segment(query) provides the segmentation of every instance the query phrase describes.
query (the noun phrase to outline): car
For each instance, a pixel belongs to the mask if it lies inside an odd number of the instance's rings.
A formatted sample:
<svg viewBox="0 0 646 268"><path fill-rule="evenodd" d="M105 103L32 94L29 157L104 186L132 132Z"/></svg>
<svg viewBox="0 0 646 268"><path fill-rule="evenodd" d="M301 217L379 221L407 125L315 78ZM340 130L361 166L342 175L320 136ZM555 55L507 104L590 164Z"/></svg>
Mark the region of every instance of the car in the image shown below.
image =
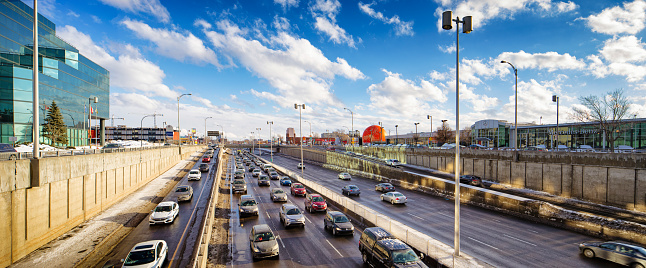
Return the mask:
<svg viewBox="0 0 646 268"><path fill-rule="evenodd" d="M300 209L296 206L292 204L283 204L279 212L280 221L283 225L286 228L290 226L296 226L300 225L304 228L305 218Z"/></svg>
<svg viewBox="0 0 646 268"><path fill-rule="evenodd" d="M265 185L266 186L270 186L270 181L268 176L266 175L260 175L258 178L258 185L261 186Z"/></svg>
<svg viewBox="0 0 646 268"><path fill-rule="evenodd" d="M343 172L338 174L338 178L344 180L351 180L351 175L348 173L347 172Z"/></svg>
<svg viewBox="0 0 646 268"><path fill-rule="evenodd" d="M259 225L254 225L251 229L249 237L251 251L253 259L274 257L279 256L279 246L277 240L268 224L261 224Z"/></svg>
<svg viewBox="0 0 646 268"><path fill-rule="evenodd" d="M9 160L13 160L17 159L18 154L14 147L10 144L4 143L0 143L0 155Z"/></svg>
<svg viewBox="0 0 646 268"><path fill-rule="evenodd" d="M359 250L363 255L364 251L374 247L375 243L378 241L386 239L395 239L395 237L387 231L381 227L371 227L369 228L365 228L361 235L359 245ZM366 262L365 257L363 262Z"/></svg>
<svg viewBox="0 0 646 268"><path fill-rule="evenodd" d="M209 165L210 164L202 163L201 163L198 168L200 172L208 172L210 168Z"/></svg>
<svg viewBox="0 0 646 268"><path fill-rule="evenodd" d="M193 188L190 186L186 185L177 186L175 192L177 196L177 201L188 201L192 200L193 192Z"/></svg>
<svg viewBox="0 0 646 268"><path fill-rule="evenodd" d="M335 147L327 147L326 150L329 151L335 151L336 150Z"/></svg>
<svg viewBox="0 0 646 268"><path fill-rule="evenodd" d="M302 163L298 163L297 166L298 169L304 169L305 167L306 166Z"/></svg>
<svg viewBox="0 0 646 268"><path fill-rule="evenodd" d="M188 178L189 182L191 180L200 180L201 178L201 172L197 169L193 169L189 171Z"/></svg>
<svg viewBox="0 0 646 268"><path fill-rule="evenodd" d="M151 240L149 241L141 242L134 245L126 257L126 258L121 260L123 267L139 267L154 268L161 267L166 262L168 253L168 248L167 243L163 240Z"/></svg>
<svg viewBox="0 0 646 268"><path fill-rule="evenodd" d="M287 196L285 192L280 188L271 188L270 191L270 197L273 202L282 201L287 201Z"/></svg>
<svg viewBox="0 0 646 268"><path fill-rule="evenodd" d="M304 196L306 195L306 190L303 184L299 183L292 183L291 188L290 186L290 191L292 195L297 196L301 195Z"/></svg>
<svg viewBox="0 0 646 268"><path fill-rule="evenodd" d="M304 202L305 210L307 210L311 213L315 212L316 211L326 211L327 209L327 204L325 200L321 195L317 194L306 194L305 200Z"/></svg>
<svg viewBox="0 0 646 268"><path fill-rule="evenodd" d="M255 177L259 177L261 173L261 170L257 168L252 171L252 176Z"/></svg>
<svg viewBox="0 0 646 268"><path fill-rule="evenodd" d="M398 192L389 192L382 194L380 197L382 201L390 202L392 204L404 204L407 202L407 198L402 193Z"/></svg>
<svg viewBox="0 0 646 268"><path fill-rule="evenodd" d="M347 185L342 188L342 194L350 196L351 195L355 195L359 196L361 192L358 186L354 185Z"/></svg>
<svg viewBox="0 0 646 268"><path fill-rule="evenodd" d="M266 164L262 165L264 171L265 171L266 173L269 168L273 168L271 164Z"/></svg>
<svg viewBox="0 0 646 268"><path fill-rule="evenodd" d="M469 184L469 185L478 186L482 186L482 180L480 177L473 175L464 175L460 176L460 183Z"/></svg>
<svg viewBox="0 0 646 268"><path fill-rule="evenodd" d="M247 215L256 215L256 217L259 213L258 208L258 204L257 202L252 195L241 195L238 204L240 216Z"/></svg>
<svg viewBox="0 0 646 268"><path fill-rule="evenodd" d="M417 255L413 249L400 240L396 239L388 238L376 241L372 247L365 247L361 254L364 263L369 264L374 267L411 267L428 268Z"/></svg>
<svg viewBox="0 0 646 268"><path fill-rule="evenodd" d="M158 204L155 208L150 215L149 220L150 225L160 224L173 223L175 219L179 213L179 206L177 202L171 201L166 201Z"/></svg>
<svg viewBox="0 0 646 268"><path fill-rule="evenodd" d="M395 159L389 159L385 161L388 166L397 167L403 166L402 165L402 164L399 160Z"/></svg>
<svg viewBox="0 0 646 268"><path fill-rule="evenodd" d="M284 186L291 186L292 182L291 178L287 176L283 176L280 180L280 184Z"/></svg>
<svg viewBox="0 0 646 268"><path fill-rule="evenodd" d="M324 220L324 230L332 230L332 233L334 236L342 234L346 234L353 235L354 233L354 226L350 222L346 215L338 211L327 211Z"/></svg>
<svg viewBox="0 0 646 268"><path fill-rule="evenodd" d="M609 241L605 242L599 241L591 241L589 242L584 242L579 244L579 250L586 258L600 258L626 266L633 267L639 267L641 268L646 267L646 247L631 243L618 241Z"/></svg>
<svg viewBox="0 0 646 268"><path fill-rule="evenodd" d="M202 162L206 162L207 163L211 161L211 157L210 155L206 155L202 158Z"/></svg>
<svg viewBox="0 0 646 268"><path fill-rule="evenodd" d="M273 172L276 172L276 170L272 167L267 168L265 171L268 175L269 174Z"/></svg>
<svg viewBox="0 0 646 268"><path fill-rule="evenodd" d="M237 179L244 179L245 175L245 172L242 170L236 170L234 173L234 178Z"/></svg>
<svg viewBox="0 0 646 268"><path fill-rule="evenodd" d="M249 166L249 167L247 171L249 172L253 172L254 169L256 169L256 166L253 165Z"/></svg>
<svg viewBox="0 0 646 268"><path fill-rule="evenodd" d="M279 179L279 175L278 173L274 171L275 172L271 172L270 171L269 176L272 180L277 180Z"/></svg>
<svg viewBox="0 0 646 268"><path fill-rule="evenodd" d="M109 143L111 144L107 144L101 149L109 149L113 150L118 149L125 149L124 145L119 143Z"/></svg>
<svg viewBox="0 0 646 268"><path fill-rule="evenodd" d="M388 183L380 183L375 186L375 189L376 191L385 192L395 191L395 187L392 184Z"/></svg>
<svg viewBox="0 0 646 268"><path fill-rule="evenodd" d="M243 180L245 179L234 179L232 183L232 189L233 193L242 192L245 194L247 193L247 189L246 182Z"/></svg>

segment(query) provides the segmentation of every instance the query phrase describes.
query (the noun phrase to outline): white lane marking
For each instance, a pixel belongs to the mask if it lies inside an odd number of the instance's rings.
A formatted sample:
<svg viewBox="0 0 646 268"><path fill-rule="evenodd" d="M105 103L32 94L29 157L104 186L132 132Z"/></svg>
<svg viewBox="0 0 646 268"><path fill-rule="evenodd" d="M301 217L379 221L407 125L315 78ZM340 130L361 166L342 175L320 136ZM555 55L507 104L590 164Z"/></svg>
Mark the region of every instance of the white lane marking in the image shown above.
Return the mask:
<svg viewBox="0 0 646 268"><path fill-rule="evenodd" d="M533 230L528 230L533 233L537 234L540 232ZM577 243L576 243L577 245L579 244Z"/></svg>
<svg viewBox="0 0 646 268"><path fill-rule="evenodd" d="M307 218L309 217L305 217L305 218L308 222L312 224L312 222Z"/></svg>
<svg viewBox="0 0 646 268"><path fill-rule="evenodd" d="M495 219L491 219L494 221L499 223L502 221Z"/></svg>
<svg viewBox="0 0 646 268"><path fill-rule="evenodd" d="M267 216L270 220L271 218L270 214L266 211Z"/></svg>
<svg viewBox="0 0 646 268"><path fill-rule="evenodd" d="M495 247L481 241L475 239L471 237L467 237L467 238L479 243L480 243L486 246L490 247L494 249L499 250L499 249Z"/></svg>
<svg viewBox="0 0 646 268"><path fill-rule="evenodd" d="M332 242L331 244L327 238L326 241L342 258L343 256L337 249L337 248L332 245Z"/></svg>
<svg viewBox="0 0 646 268"><path fill-rule="evenodd" d="M526 241L521 239L510 236L506 234L503 234L504 236L518 241L526 244L531 245L536 247L537 245Z"/></svg>
<svg viewBox="0 0 646 268"><path fill-rule="evenodd" d="M437 214L442 215L446 217L452 218L453 216L448 215L440 212L436 212Z"/></svg>
<svg viewBox="0 0 646 268"><path fill-rule="evenodd" d="M285 246L280 236L277 236L277 238L280 242L283 248L285 248Z"/></svg>
<svg viewBox="0 0 646 268"><path fill-rule="evenodd" d="M425 220L423 218L415 215L411 213L406 213L409 214L411 216L421 220Z"/></svg>

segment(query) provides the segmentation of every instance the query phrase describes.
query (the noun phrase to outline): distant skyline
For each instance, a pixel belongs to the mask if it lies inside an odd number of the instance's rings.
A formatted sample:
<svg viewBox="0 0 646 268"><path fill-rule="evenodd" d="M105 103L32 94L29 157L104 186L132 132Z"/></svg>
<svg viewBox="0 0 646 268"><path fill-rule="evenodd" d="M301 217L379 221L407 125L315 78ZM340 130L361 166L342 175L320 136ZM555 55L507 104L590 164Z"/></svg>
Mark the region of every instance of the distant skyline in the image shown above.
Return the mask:
<svg viewBox="0 0 646 268"><path fill-rule="evenodd" d="M396 124L400 134L415 131L415 122L419 122L418 131L430 131L429 115L433 115L433 128L439 127L443 119L455 129L455 30L441 30L440 20L442 11L452 10L455 17L473 16L474 32L460 35L460 129L483 119L514 120L514 74L510 66L499 61L509 61L518 68L518 121L522 123L556 123L556 105L551 98L554 93L560 97L559 122L573 122L568 114L581 96L600 95L622 88L634 104L627 118L646 117L646 45L642 40L646 23L646 1L561 1L539 0L396 1L279 0L253 1L165 1L107 0L93 1L41 0L38 11L57 25L56 33L90 59L110 71L110 114L127 120L115 120L115 124L137 126L145 114L160 113L156 123L177 126L177 95L192 93L181 99L181 127L203 133L205 121L209 130L220 130L222 126L229 139L245 139L260 127L263 140L269 138L268 121L273 121L272 134L284 136L287 128L292 127L299 133L299 115L293 104L306 104L302 119L312 122L312 131L318 133L349 128L352 124L349 109L354 112L354 130L361 130L379 122L394 135ZM143 126L153 126L153 118L146 118ZM309 124L303 122L303 133L309 133ZM23 1L32 7L34 1Z"/></svg>

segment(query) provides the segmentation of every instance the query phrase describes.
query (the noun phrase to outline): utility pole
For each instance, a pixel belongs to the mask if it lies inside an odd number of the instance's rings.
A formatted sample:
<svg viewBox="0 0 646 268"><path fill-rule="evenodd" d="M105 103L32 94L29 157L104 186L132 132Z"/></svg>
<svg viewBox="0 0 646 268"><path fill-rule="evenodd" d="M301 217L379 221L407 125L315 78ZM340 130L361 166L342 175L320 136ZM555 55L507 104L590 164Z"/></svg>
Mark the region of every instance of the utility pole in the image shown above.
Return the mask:
<svg viewBox="0 0 646 268"><path fill-rule="evenodd" d="M273 121L267 121L267 123L270 127L270 159L272 163L273 161L273 139L272 135L271 128L273 124Z"/></svg>

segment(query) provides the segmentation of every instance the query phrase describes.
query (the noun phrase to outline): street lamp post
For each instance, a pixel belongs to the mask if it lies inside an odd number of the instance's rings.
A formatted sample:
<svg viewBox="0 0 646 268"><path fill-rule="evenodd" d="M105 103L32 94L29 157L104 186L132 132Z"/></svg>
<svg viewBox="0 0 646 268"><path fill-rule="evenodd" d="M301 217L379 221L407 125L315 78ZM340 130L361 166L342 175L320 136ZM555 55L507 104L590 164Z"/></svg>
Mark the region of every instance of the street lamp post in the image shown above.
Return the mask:
<svg viewBox="0 0 646 268"><path fill-rule="evenodd" d="M305 109L305 105L304 104L298 105L300 104L294 104L294 108L299 110L299 129L300 135L300 144L301 164L301 168L300 166L301 172L302 177L303 175L303 168L304 166L303 161L303 157L302 136L302 109Z"/></svg>
<svg viewBox="0 0 646 268"><path fill-rule="evenodd" d="M415 142L415 145L417 145L417 141L419 137L418 136L418 132L417 125L421 123L418 122L416 122L414 123L415 127L415 138L414 136L415 140L414 138Z"/></svg>
<svg viewBox="0 0 646 268"><path fill-rule="evenodd" d="M220 135L219 139L220 137L220 143L222 143L222 138L224 134L224 131L222 125L218 125L216 126L220 126L222 131L221 131Z"/></svg>
<svg viewBox="0 0 646 268"><path fill-rule="evenodd" d="M350 109L346 108L343 109L346 110L350 111L351 115L351 130L352 128L351 135L351 144L354 145L354 136L353 119L353 113Z"/></svg>
<svg viewBox="0 0 646 268"><path fill-rule="evenodd" d="M273 162L273 139L271 130L273 123L273 121L267 121L268 126L269 124L270 130L270 161Z"/></svg>
<svg viewBox="0 0 646 268"><path fill-rule="evenodd" d="M311 147L313 145L312 140L311 124L311 122L307 120L304 120L304 122L309 123L309 128L310 132L308 142L308 143Z"/></svg>
<svg viewBox="0 0 646 268"><path fill-rule="evenodd" d="M395 125L396 131L396 142L394 143L399 144L398 141L398 125Z"/></svg>
<svg viewBox="0 0 646 268"><path fill-rule="evenodd" d="M515 79L515 115L514 134L514 149L517 150L518 148L518 140L517 121L517 84L517 69L512 63L503 60L501 63L507 63L511 66L514 71Z"/></svg>
<svg viewBox="0 0 646 268"><path fill-rule="evenodd" d="M258 143L259 156L261 156L262 152L260 149L260 134L261 128L256 128L257 132L259 138Z"/></svg>
<svg viewBox="0 0 646 268"><path fill-rule="evenodd" d="M205 125L204 140L204 144L207 144L207 136L208 138L207 133L206 121L207 119L211 119L214 117L206 117L205 120Z"/></svg>
<svg viewBox="0 0 646 268"><path fill-rule="evenodd" d="M459 114L459 26L461 22L463 25L463 33L470 33L472 30L472 16L465 16L462 21L457 16L454 20L452 16L452 11L445 11L442 15L443 18L442 23L442 27L444 30L448 30L452 29L452 22L456 21L456 129L455 164L455 194L454 239L454 256L460 256L460 190L459 177L460 171L459 167L460 159L459 160L460 152L460 143Z"/></svg>
<svg viewBox="0 0 646 268"><path fill-rule="evenodd" d="M143 147L143 121L146 117L157 116L163 116L163 114L148 114L150 115L146 115L141 119L140 126L140 151ZM140 154L141 156L141 153Z"/></svg>
<svg viewBox="0 0 646 268"><path fill-rule="evenodd" d="M182 145L181 134L180 117L180 98L186 95L193 95L189 93L185 93L177 97L178 109L177 108L178 114L178 118L177 116L178 124L178 133L179 139L178 143L180 150L179 149L181 155L181 143Z"/></svg>
<svg viewBox="0 0 646 268"><path fill-rule="evenodd" d="M251 139L250 141L252 145L252 149L251 153L254 154L255 151L254 146L255 146L254 143L254 133L252 130L251 135Z"/></svg>
<svg viewBox="0 0 646 268"><path fill-rule="evenodd" d="M431 131L429 135L428 145L430 148L431 141L433 134L432 120L432 116L431 115L427 115L427 119L430 119L430 127Z"/></svg>
<svg viewBox="0 0 646 268"><path fill-rule="evenodd" d="M556 127L555 136L556 140L555 141L552 145L552 148L555 148L555 144L559 143L558 142L559 116L559 98L557 95L553 95L552 97L552 101L557 103L557 110ZM556 146L557 149L559 147L557 146Z"/></svg>
<svg viewBox="0 0 646 268"><path fill-rule="evenodd" d="M32 71L32 89L33 107L32 118L33 116L32 129L33 146L32 155L33 159L37 159L40 158L39 151L39 141L40 137L39 120L39 111L38 107L39 103L39 84L38 80L39 76L39 63L38 56L39 58L38 47L38 7L37 2L38 1L34 0L33 9L33 51L32 62L33 66Z"/></svg>

